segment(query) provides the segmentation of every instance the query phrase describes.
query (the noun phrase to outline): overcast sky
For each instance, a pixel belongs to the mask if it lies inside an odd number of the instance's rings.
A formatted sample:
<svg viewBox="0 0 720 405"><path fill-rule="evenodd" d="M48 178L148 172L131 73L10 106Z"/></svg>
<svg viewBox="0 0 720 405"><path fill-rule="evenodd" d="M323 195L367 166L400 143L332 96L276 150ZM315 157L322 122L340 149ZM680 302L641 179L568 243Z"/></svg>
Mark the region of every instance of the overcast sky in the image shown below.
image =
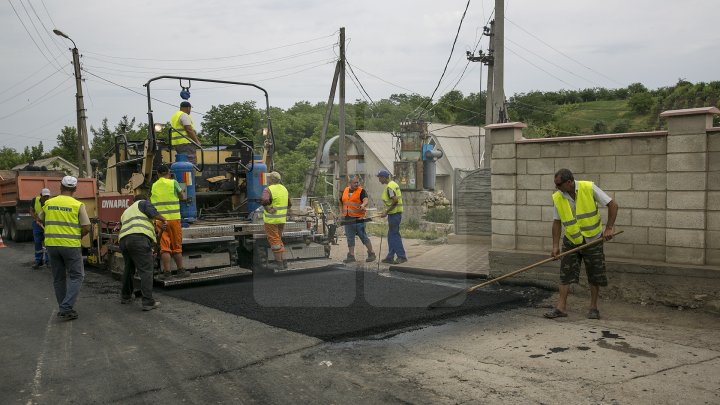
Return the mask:
<svg viewBox="0 0 720 405"><path fill-rule="evenodd" d="M2 72L0 79L0 145L20 150L41 140L50 151L62 126L76 126L75 85L72 76L70 41L49 33L56 27L74 39L82 55L88 125L96 127L107 117L112 128L124 114L145 123L147 115L144 83L158 75L178 75L254 83L268 90L270 105L286 109L299 101L326 102L336 59L339 27L346 27L347 59L371 100L387 99L391 94L415 92L430 97L440 78L468 0L341 0L235 0L229 1L151 0L7 0L0 4L0 37L2 41ZM718 20L720 4L718 0L506 0L506 96L534 90L578 89L592 87L619 88L638 81L652 89L675 84L680 77L693 82L719 80ZM455 87L466 95L480 90L480 63L467 64L465 52L476 48L487 49L487 38L481 38L482 28L491 17L495 0L471 0L450 64L435 99ZM251 89L194 83L190 87L195 114L206 111L213 105L252 100L264 105L261 92ZM168 120L180 101L178 81L163 80L152 85L156 119ZM365 98L347 72L347 102Z"/></svg>

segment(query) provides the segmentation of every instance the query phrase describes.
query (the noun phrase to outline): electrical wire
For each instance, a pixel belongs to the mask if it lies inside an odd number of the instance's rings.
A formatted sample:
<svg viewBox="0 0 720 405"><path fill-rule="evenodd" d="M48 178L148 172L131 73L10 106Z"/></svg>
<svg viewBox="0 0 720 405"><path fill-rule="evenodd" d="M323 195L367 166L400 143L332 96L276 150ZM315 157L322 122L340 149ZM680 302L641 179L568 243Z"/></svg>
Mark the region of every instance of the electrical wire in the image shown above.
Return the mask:
<svg viewBox="0 0 720 405"><path fill-rule="evenodd" d="M552 49L556 52L585 68L621 86L622 88L623 84L612 78L592 68L573 58L549 44L535 35L525 29L506 17L505 16L505 20L509 22L521 30L534 38L545 45Z"/></svg>
<svg viewBox="0 0 720 405"><path fill-rule="evenodd" d="M451 49L450 54L444 68L440 78L427 103L422 112L418 115L418 119L427 111L427 107L432 101L436 92L438 89L447 70L447 68L452 58L453 53L457 42L463 22L470 4L471 0L468 0L460 21Z"/></svg>
<svg viewBox="0 0 720 405"><path fill-rule="evenodd" d="M362 90L362 94L363 92L368 98L373 106L375 106L375 102L372 99L372 98L367 92L357 76L353 70L352 66L346 57L346 63L350 69L351 75L351 77L355 77Z"/></svg>
<svg viewBox="0 0 720 405"><path fill-rule="evenodd" d="M62 72L61 70L57 70L55 71L49 75L25 89L4 100L0 101L0 105L5 103L25 93L30 90L49 79L58 73ZM69 75L68 78L70 77Z"/></svg>
<svg viewBox="0 0 720 405"><path fill-rule="evenodd" d="M54 53L46 43L36 25L34 20L30 14L27 8L22 0L17 0L19 1L29 20L38 37L49 54L58 65L60 69L64 69L62 65L57 59L57 57Z"/></svg>
<svg viewBox="0 0 720 405"><path fill-rule="evenodd" d="M505 40L532 54L537 57L546 62L574 76L581 79L586 81L599 87L603 87L601 85L589 79L579 75L571 71L566 69L561 66L542 56L535 52L524 47L518 43L506 37Z"/></svg>
<svg viewBox="0 0 720 405"><path fill-rule="evenodd" d="M506 46L505 45L505 50L506 50L515 55L526 62L550 76L563 83L574 88L579 90L581 88L568 82L549 72L521 55L514 51L510 48Z"/></svg>
<svg viewBox="0 0 720 405"><path fill-rule="evenodd" d="M38 98L34 101L28 104L13 112L3 116L0 116L0 120L4 119L26 110L36 105L44 102L60 94L61 92L55 93L57 94L49 95L49 94L56 89L66 82L72 78L68 76L65 80ZM71 87L67 86L60 90L64 90Z"/></svg>
<svg viewBox="0 0 720 405"><path fill-rule="evenodd" d="M44 52L37 43L20 16L11 1L12 0L8 0L8 2L13 10L13 11L21 24L32 41L35 45L38 50L47 61L52 64L53 62ZM53 67L56 68L55 64ZM55 62L57 62L56 59Z"/></svg>
<svg viewBox="0 0 720 405"><path fill-rule="evenodd" d="M229 59L253 55L294 46L312 42L331 37L335 37L336 31L330 35L325 36L312 39L266 49L247 53L228 56L205 58L183 59L157 59L147 58L125 57L114 56L100 53L84 51L85 54L100 56L108 58L126 60L148 61L163 62L190 62L205 61Z"/></svg>

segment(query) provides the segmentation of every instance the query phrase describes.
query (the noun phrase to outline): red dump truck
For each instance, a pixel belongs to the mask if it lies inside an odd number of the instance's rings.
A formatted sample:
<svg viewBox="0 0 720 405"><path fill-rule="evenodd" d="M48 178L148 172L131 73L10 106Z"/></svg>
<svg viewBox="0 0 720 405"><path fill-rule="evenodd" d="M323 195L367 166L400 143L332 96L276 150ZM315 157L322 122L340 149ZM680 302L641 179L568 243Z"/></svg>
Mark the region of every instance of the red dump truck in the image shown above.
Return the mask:
<svg viewBox="0 0 720 405"><path fill-rule="evenodd" d="M3 239L19 242L32 240L32 225L33 219L30 211L33 198L40 195L42 188L49 188L53 197L59 195L61 179L66 174L55 171L18 171L15 178L0 180L0 225ZM83 202L90 217L94 217L96 210L96 183L94 178L79 178L77 188L73 197Z"/></svg>

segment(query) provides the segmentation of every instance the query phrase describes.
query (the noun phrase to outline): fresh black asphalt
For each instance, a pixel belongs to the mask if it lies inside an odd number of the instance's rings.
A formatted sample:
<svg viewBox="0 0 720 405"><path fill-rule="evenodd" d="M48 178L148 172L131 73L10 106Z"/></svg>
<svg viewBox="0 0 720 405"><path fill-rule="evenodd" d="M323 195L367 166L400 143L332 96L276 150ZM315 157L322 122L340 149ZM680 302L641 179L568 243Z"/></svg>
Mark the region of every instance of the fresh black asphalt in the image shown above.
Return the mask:
<svg viewBox="0 0 720 405"><path fill-rule="evenodd" d="M231 283L200 286L196 285L163 291L165 294L281 328L326 340L339 340L379 334L388 331L420 324L425 324L456 316L470 314L485 314L528 304L544 292L519 288L485 289L451 302L449 306L427 310L427 305L457 292L458 288L437 283L385 276L377 273L353 270L338 266L318 271L277 275L266 277L251 277Z"/></svg>

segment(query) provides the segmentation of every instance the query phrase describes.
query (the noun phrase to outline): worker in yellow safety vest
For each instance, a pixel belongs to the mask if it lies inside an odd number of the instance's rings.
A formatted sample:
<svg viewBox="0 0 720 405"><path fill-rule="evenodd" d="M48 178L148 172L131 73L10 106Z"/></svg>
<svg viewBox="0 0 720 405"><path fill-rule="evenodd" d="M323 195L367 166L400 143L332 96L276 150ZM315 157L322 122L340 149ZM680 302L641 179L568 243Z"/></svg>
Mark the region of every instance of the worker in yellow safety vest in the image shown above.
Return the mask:
<svg viewBox="0 0 720 405"><path fill-rule="evenodd" d="M388 226L388 231L387 238L389 251L387 255L381 262L391 264L398 264L407 262L407 256L405 251L400 233L400 226L402 218L403 206L402 195L399 185L390 179L391 175L389 171L385 170L380 170L377 175L378 179L385 187L382 193L381 198L384 204L385 208L380 214L381 218L387 216Z"/></svg>
<svg viewBox="0 0 720 405"><path fill-rule="evenodd" d="M157 171L159 177L152 187L150 201L167 222L167 226L159 240L162 268L162 272L158 279L165 280L172 277L181 278L187 277L191 274L183 268L182 247L182 230L180 208L180 200L185 200L185 194L178 182L172 178L168 165L161 165ZM171 271L171 258L175 262L177 270ZM160 223L156 222L156 230L160 233Z"/></svg>
<svg viewBox="0 0 720 405"><path fill-rule="evenodd" d="M284 246L282 239L283 232L288 210L291 206L288 190L281 183L281 176L279 172L274 171L266 174L268 185L263 191L261 198L261 204L264 208L263 214L264 226L268 242L273 253L275 262L271 269L278 270L287 268L287 265L283 258Z"/></svg>
<svg viewBox="0 0 720 405"><path fill-rule="evenodd" d="M196 150L200 142L194 127L194 123L190 115L192 106L187 100L180 103L180 108L171 118L171 145L177 154L185 154L191 163L196 164L197 162Z"/></svg>
<svg viewBox="0 0 720 405"><path fill-rule="evenodd" d="M554 178L556 189L552 196L554 207L554 217L552 229L552 256L557 257L560 253L560 239L563 228L564 232L562 251L567 251L600 238L607 240L612 239L615 222L619 208L617 203L591 181L576 181L571 171L564 168L557 171ZM543 315L547 318L567 317L566 306L570 285L579 282L581 262L584 262L591 293L591 300L588 319L600 319L598 307L599 288L608 284L606 273L603 244L601 243L562 257L558 305L553 309ZM604 230L597 206L604 206L608 207L607 224Z"/></svg>
<svg viewBox="0 0 720 405"><path fill-rule="evenodd" d="M142 310L148 311L156 308L161 304L153 298L153 258L152 251L157 239L153 219L159 222L162 230L166 229L167 221L157 210L144 194L139 194L134 197L134 203L124 211L121 217L121 227L119 235L119 243L124 261L124 272L122 277L121 298L121 304L129 304L133 302L133 289L135 271L140 275L140 291L142 295Z"/></svg>
<svg viewBox="0 0 720 405"><path fill-rule="evenodd" d="M61 194L47 200L40 215L40 219L43 223L45 230L45 244L48 250L53 276L53 283L56 299L59 306L58 317L62 320L72 320L78 318L78 313L73 309L79 294L84 276L83 260L81 242L82 237L90 232L90 221L84 204L72 197L76 190L78 182L77 178L70 176L65 176L61 181Z"/></svg>
<svg viewBox="0 0 720 405"><path fill-rule="evenodd" d="M35 261L32 267L34 269L38 269L42 266L45 265L49 266L49 263L47 251L44 245L44 230L40 218L40 214L43 210L43 207L47 200L51 197L51 191L47 188L43 188L39 196L35 196L31 204L31 214L34 220L32 226L34 246L35 249L34 256Z"/></svg>

